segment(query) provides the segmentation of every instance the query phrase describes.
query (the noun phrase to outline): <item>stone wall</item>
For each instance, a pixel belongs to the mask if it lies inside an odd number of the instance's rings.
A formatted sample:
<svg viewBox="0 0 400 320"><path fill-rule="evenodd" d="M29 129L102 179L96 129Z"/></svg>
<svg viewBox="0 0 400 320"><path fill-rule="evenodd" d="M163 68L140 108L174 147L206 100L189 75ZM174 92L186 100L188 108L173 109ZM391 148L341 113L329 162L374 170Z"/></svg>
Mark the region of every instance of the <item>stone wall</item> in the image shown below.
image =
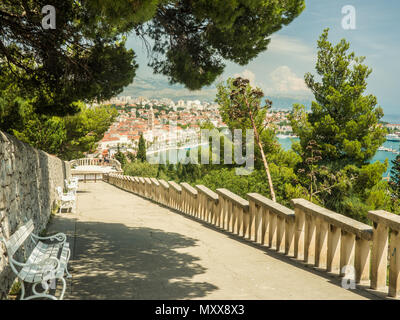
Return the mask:
<svg viewBox="0 0 400 320"><path fill-rule="evenodd" d="M13 136L0 132L0 237L7 238L16 231L16 229L28 219L33 219L35 227L35 233L42 231L46 226L53 208L56 202L56 187L64 185L63 181L70 176L70 167L68 163L48 154L44 152L33 148L27 144L20 141ZM4 245L0 241L0 300L5 298L15 278L14 274L9 267ZM29 254L32 248L29 244L30 241L26 241L23 248L14 256L19 260L24 260Z"/></svg>

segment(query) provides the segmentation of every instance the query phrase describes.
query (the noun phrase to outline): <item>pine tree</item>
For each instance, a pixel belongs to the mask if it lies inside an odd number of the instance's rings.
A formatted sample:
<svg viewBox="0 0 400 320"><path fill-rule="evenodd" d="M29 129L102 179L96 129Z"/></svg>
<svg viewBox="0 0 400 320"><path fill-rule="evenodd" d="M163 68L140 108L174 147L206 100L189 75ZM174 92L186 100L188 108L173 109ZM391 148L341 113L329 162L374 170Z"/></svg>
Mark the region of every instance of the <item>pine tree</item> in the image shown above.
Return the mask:
<svg viewBox="0 0 400 320"><path fill-rule="evenodd" d="M140 136L138 147L137 158L137 159L142 162L145 162L146 160L146 144L142 133Z"/></svg>
<svg viewBox="0 0 400 320"><path fill-rule="evenodd" d="M400 155L397 155L395 159L391 161L393 165L393 166L390 172L391 173L391 177L389 178L391 179L390 184L394 192L394 194L396 198L400 198Z"/></svg>
<svg viewBox="0 0 400 320"><path fill-rule="evenodd" d="M296 165L301 168L307 169L309 156L306 151L310 141L314 141L321 152L313 180L318 189L318 199L324 207L342 213L365 222L368 210L380 209L391 210L387 195L387 186L382 181L382 175L386 170L386 163L377 162L373 163L368 163L385 140L386 131L379 122L383 115L383 109L379 107L375 96L367 93L367 80L373 70L363 64L365 57L356 57L354 52L350 52L350 43L343 39L335 45L328 41L328 35L329 29L325 29L318 41L318 56L315 68L316 76L308 72L305 76L305 82L315 98L311 105L311 112L307 113L304 105L294 105L292 114L290 118L293 132L300 138L300 142L292 144L292 148L302 157L302 161ZM308 177L299 175L302 185L307 186L309 181Z"/></svg>
<svg viewBox="0 0 400 320"><path fill-rule="evenodd" d="M378 148L385 140L385 129L377 123L383 115L383 109L377 105L377 98L371 94L365 94L367 87L367 80L372 70L362 63L366 57L356 57L354 52L348 52L351 44L343 39L336 46L328 41L328 33L329 29L325 29L318 41L318 59L316 65L317 77L308 72L305 76L305 83L314 95L316 101L312 102L310 113L306 113L304 106L295 105L291 119L291 123L294 132L300 139L301 149L305 151L310 140L314 140L321 147L322 155L322 164L334 166L339 170L349 164L353 164L360 167L368 162L375 154ZM322 80L317 82L317 78Z"/></svg>
<svg viewBox="0 0 400 320"><path fill-rule="evenodd" d="M125 154L121 152L119 144L117 146L117 152L114 156L115 159L119 161L122 167L123 168L124 168L127 162L127 160Z"/></svg>

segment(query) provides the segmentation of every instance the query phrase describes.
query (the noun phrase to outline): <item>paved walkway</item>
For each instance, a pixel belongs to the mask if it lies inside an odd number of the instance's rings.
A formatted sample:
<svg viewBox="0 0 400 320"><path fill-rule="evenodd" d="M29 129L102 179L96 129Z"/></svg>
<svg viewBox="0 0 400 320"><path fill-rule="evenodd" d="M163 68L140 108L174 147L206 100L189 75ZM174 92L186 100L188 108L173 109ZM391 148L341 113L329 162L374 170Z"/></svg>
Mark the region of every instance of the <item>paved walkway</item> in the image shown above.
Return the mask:
<svg viewBox="0 0 400 320"><path fill-rule="evenodd" d="M67 231L73 250L70 266L73 277L69 284L65 299L366 299L376 297L365 291L346 290L340 287L340 281L303 266L288 258L226 233L220 231L132 194L102 182L81 184L78 196L78 209L76 214L62 214L53 219L49 231L61 230Z"/></svg>

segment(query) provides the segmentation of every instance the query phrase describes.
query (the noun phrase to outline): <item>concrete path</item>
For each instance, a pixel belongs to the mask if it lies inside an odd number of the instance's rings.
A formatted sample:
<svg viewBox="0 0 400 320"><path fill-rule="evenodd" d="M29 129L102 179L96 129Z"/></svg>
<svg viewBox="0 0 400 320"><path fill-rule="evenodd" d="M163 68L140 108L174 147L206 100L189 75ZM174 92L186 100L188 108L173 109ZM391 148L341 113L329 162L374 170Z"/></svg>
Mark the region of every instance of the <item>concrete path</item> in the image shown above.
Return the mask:
<svg viewBox="0 0 400 320"><path fill-rule="evenodd" d="M81 184L78 196L78 209L76 214L62 214L53 219L49 230L54 231L58 230L67 231L74 251L69 266L73 277L69 284L65 299L370 299L376 297L365 291L357 290L346 290L340 287L340 281L325 274L303 266L289 258L226 233L160 206L142 198L102 182Z"/></svg>

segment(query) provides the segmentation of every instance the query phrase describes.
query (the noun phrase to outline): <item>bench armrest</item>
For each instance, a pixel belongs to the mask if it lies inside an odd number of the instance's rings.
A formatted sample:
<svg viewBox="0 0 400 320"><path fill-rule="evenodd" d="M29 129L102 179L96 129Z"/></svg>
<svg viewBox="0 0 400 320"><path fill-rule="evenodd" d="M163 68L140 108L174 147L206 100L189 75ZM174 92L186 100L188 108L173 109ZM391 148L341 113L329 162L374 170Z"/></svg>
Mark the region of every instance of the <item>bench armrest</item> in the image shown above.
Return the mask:
<svg viewBox="0 0 400 320"><path fill-rule="evenodd" d="M65 234L63 233L58 233L54 235L43 237L37 235L33 233L32 232L31 236L36 239L41 240L45 240L58 241L63 243L63 244L65 243L67 238Z"/></svg>

